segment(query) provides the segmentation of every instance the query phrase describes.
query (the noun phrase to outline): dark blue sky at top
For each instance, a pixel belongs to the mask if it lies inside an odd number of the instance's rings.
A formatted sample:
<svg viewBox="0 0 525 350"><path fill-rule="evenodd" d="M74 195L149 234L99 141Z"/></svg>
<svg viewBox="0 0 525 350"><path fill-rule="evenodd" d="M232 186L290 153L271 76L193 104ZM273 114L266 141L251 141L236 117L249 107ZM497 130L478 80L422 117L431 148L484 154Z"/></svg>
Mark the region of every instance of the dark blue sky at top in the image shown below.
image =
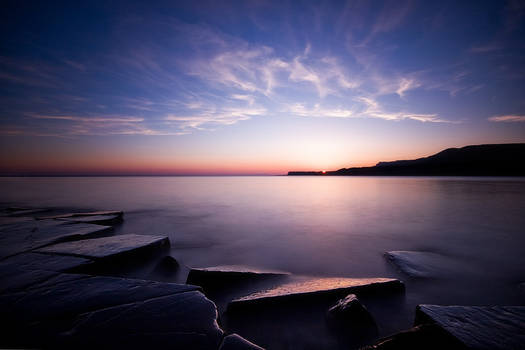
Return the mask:
<svg viewBox="0 0 525 350"><path fill-rule="evenodd" d="M418 133L434 124L436 138L445 135L444 128L458 130L457 138L476 140L471 134L485 135L479 141L525 141L525 7L522 1L198 1L148 2L116 1L92 2L36 2L18 1L5 4L1 15L0 70L0 124L3 144L10 149L20 140L32 145L55 143L54 138L144 137L170 137L168 144L186 145L197 154L228 129L235 127L238 140L249 146L255 126L271 129L280 125L299 125L311 117L328 130L342 119L347 128L366 134L371 127L386 132L396 123L405 123L407 132Z"/></svg>

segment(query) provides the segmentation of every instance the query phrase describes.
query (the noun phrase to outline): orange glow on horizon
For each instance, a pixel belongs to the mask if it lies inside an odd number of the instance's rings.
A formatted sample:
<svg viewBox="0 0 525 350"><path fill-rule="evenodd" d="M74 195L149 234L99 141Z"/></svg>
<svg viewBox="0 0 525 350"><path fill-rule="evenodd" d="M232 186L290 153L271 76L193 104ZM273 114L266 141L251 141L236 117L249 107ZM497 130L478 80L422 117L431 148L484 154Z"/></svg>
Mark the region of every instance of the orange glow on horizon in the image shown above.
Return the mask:
<svg viewBox="0 0 525 350"><path fill-rule="evenodd" d="M261 154L250 156L246 155L202 153L190 154L171 154L167 151L148 154L131 150L115 150L110 153L95 149L85 149L78 153L70 151L66 148L52 151L28 152L21 152L17 150L0 154L0 174L34 174L65 175L69 174L106 175L284 175L291 171L317 171L321 170L323 174L343 168L372 166L381 161L389 161L403 159L413 159L430 155L441 151L444 147L426 150L420 149L421 153L405 152L401 149L391 150L392 154L387 154L384 149L378 147L362 152L351 150L335 154L331 157L312 155L307 152L293 152L285 149L282 153Z"/></svg>

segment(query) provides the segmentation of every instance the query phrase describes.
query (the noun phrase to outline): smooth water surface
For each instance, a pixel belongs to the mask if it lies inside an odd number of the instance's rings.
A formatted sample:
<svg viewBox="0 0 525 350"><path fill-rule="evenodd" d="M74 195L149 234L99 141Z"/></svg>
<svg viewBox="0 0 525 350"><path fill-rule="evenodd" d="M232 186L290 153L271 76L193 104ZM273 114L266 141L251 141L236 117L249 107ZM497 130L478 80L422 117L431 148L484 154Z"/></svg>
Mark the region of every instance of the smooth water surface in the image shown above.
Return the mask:
<svg viewBox="0 0 525 350"><path fill-rule="evenodd" d="M172 243L171 254L188 266L207 266L229 264L242 264L308 275L352 277L398 277L407 283L407 308L406 325L412 321L414 305L420 303L461 304L519 304L525 302L517 284L525 281L525 178L440 178L418 177L276 177L104 177L42 178L0 178L0 188L4 204L37 207L63 207L83 209L119 209L125 211L125 220L117 231L140 234L168 234ZM449 276L426 280L410 280L384 259L383 252L392 250L428 251L445 255L458 263Z"/></svg>

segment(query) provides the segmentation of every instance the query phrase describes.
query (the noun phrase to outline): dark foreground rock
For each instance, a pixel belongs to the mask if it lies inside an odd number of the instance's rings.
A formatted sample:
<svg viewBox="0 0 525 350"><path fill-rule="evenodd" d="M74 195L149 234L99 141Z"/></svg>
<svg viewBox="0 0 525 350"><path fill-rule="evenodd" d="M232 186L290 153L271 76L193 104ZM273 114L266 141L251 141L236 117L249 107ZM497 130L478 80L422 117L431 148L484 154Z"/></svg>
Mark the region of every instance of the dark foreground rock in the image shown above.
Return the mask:
<svg viewBox="0 0 525 350"><path fill-rule="evenodd" d="M118 257L127 256L138 254L157 249L161 249L169 246L169 238L165 236L138 235L132 234L121 235L62 243L57 244L45 247L38 250L39 253L45 253L74 256L96 260L105 259L113 259Z"/></svg>
<svg viewBox="0 0 525 350"><path fill-rule="evenodd" d="M461 266L458 262L451 258L437 253L417 251L392 251L385 253L385 257L403 273L408 276L414 278L436 278L449 276L455 272Z"/></svg>
<svg viewBox="0 0 525 350"><path fill-rule="evenodd" d="M162 258L157 264L154 269L154 273L167 277L168 277L172 276L178 272L180 266L177 260L171 256L167 255Z"/></svg>
<svg viewBox="0 0 525 350"><path fill-rule="evenodd" d="M0 305L2 320L10 320L4 327L5 335L1 341L3 346L24 346L31 347L60 348L175 348L216 349L222 340L222 331L216 323L217 314L215 305L210 301L194 286L128 279L69 274L48 274L47 278L34 278L30 288L10 289L11 293L0 295Z"/></svg>
<svg viewBox="0 0 525 350"><path fill-rule="evenodd" d="M219 350L262 350L264 349L254 344L243 338L237 334L233 333L225 337L224 338Z"/></svg>
<svg viewBox="0 0 525 350"><path fill-rule="evenodd" d="M120 348L143 349L147 348L156 349L218 349L223 333L216 322L217 316L215 305L199 291L190 291L149 299L139 302L116 306L87 313L77 318L75 328L63 337L60 342L61 347L74 348L81 344L81 348Z"/></svg>
<svg viewBox="0 0 525 350"><path fill-rule="evenodd" d="M525 349L525 306L495 306L491 307L477 306L450 306L428 305L419 305L416 310L416 324L433 324L450 334L469 349Z"/></svg>
<svg viewBox="0 0 525 350"><path fill-rule="evenodd" d="M341 297L350 293L360 294L390 292L400 292L404 291L404 284L399 280L387 278L304 278L297 280L293 280L268 289L257 292L232 300L228 305L228 311L251 306L257 306L277 302L288 301L296 299L300 299L332 297Z"/></svg>
<svg viewBox="0 0 525 350"><path fill-rule="evenodd" d="M192 268L188 274L187 283L201 286L207 291L225 288L230 288L242 284L265 280L282 278L290 275L289 273L285 272L260 269L243 266L231 265L222 265L220 266L202 268Z"/></svg>
<svg viewBox="0 0 525 350"><path fill-rule="evenodd" d="M372 316L365 307L361 303L358 299L355 294L348 294L345 298L338 300L336 304L329 308L327 312L327 321L331 324L336 326L340 325L363 329L370 328L377 328L376 324Z"/></svg>
<svg viewBox="0 0 525 350"><path fill-rule="evenodd" d="M482 350L525 349L525 306L455 306L419 305L416 309L416 326L410 330L404 331L379 341L375 345L365 348L382 350L399 349L471 349Z"/></svg>
<svg viewBox="0 0 525 350"><path fill-rule="evenodd" d="M7 221L0 225L0 260L19 253L26 252L55 243L71 240L89 238L102 233L110 229L112 227L92 224L76 224L53 220L37 220L25 218L21 220L11 221Z"/></svg>
<svg viewBox="0 0 525 350"><path fill-rule="evenodd" d="M14 268L19 268L25 270L39 270L64 272L86 267L92 264L93 260L80 257L72 256L55 255L36 253L31 252L29 253L22 253L6 259L2 261L2 265L10 265Z"/></svg>
<svg viewBox="0 0 525 350"><path fill-rule="evenodd" d="M142 261L142 256L138 259L121 259L139 254L156 252L169 246L169 238L162 236L123 235L61 243L65 240L83 238L108 227L83 223L71 223L53 219L36 220L28 218L2 216L0 222L0 247L0 324L1 330L0 343L1 348L100 349L205 349L216 350L223 344L252 346L245 349L259 349L254 345L230 336L224 341L223 332L217 322L217 309L214 303L205 297L199 286L63 272L86 266L92 271L92 264L106 270L125 261ZM113 220L114 213L91 213L90 217L72 215L72 221L84 221L95 222L108 219ZM179 265L174 258L166 256L157 267L164 271L176 271Z"/></svg>

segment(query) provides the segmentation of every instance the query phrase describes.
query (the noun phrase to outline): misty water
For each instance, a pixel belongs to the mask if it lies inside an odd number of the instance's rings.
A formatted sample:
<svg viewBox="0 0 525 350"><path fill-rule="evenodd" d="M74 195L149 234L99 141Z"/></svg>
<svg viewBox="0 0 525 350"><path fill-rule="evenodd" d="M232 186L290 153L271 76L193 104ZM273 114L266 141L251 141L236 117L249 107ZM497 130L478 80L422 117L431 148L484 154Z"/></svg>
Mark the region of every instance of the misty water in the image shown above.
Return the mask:
<svg viewBox="0 0 525 350"><path fill-rule="evenodd" d="M3 205L81 209L110 209L125 211L124 222L116 229L116 233L167 234L171 241L171 255L187 266L196 267L233 264L288 271L299 275L354 277L396 277L406 282L406 294L400 306L380 326L383 335L412 326L415 305L422 303L473 305L523 305L525 301L517 285L525 280L525 178L335 177L267 177L97 177L47 178L0 178ZM420 251L438 253L454 263L452 268L444 264L446 273L434 278L410 279L384 258L384 252L395 250Z"/></svg>

